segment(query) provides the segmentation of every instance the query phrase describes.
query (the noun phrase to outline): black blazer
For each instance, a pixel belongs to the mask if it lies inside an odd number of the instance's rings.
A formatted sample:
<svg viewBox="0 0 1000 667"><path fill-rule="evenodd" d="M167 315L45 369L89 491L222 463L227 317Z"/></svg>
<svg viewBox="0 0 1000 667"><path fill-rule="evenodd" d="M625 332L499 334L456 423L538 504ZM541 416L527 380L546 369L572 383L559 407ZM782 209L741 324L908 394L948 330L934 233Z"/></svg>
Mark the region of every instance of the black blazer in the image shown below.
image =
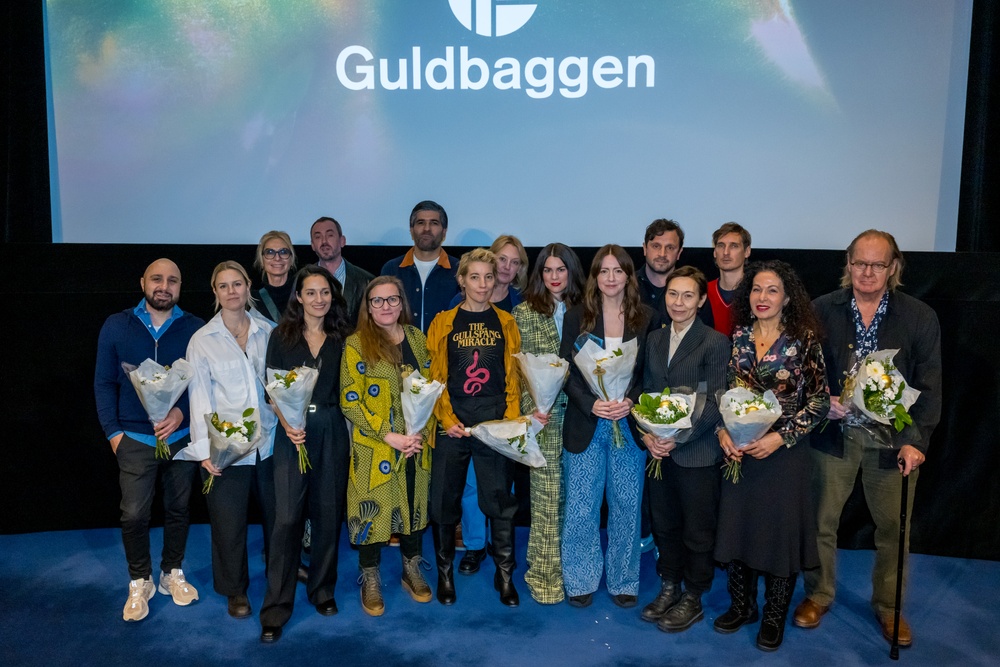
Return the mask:
<svg viewBox="0 0 1000 667"><path fill-rule="evenodd" d="M716 393L725 389L727 363L731 355L731 343L725 336L711 328L696 316L668 365L669 348L672 324L648 334L642 391L649 393L660 392L667 386L675 393L698 392L692 428L679 433L676 447L669 455L681 467L702 467L717 464L723 456L715 434L715 427L720 420Z"/></svg>
<svg viewBox="0 0 1000 667"><path fill-rule="evenodd" d="M563 428L563 448L570 453L582 453L592 440L599 419L591 411L597 398L573 361L575 352L574 343L581 333L580 329L583 307L580 303L565 314L560 351L560 356L569 363L570 373L564 390L568 398ZM635 368L627 395L635 403L642 392L642 377L645 364L646 337L649 332L661 328L662 324L661 316L648 306L643 306L648 324L637 332L626 327L622 341L638 339L638 351ZM590 333L603 341L604 336L602 312L598 314L594 329ZM632 418L628 416L627 422L637 443L641 440Z"/></svg>

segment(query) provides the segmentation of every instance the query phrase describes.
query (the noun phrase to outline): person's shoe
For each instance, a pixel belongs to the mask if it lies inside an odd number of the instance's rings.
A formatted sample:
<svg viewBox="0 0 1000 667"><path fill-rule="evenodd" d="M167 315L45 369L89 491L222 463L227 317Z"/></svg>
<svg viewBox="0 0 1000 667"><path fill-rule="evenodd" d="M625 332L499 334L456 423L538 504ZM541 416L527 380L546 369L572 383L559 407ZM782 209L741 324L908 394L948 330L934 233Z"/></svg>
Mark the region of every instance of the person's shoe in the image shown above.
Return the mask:
<svg viewBox="0 0 1000 667"><path fill-rule="evenodd" d="M637 605L638 599L636 595L622 594L612 595L612 600L615 605L621 608L632 608Z"/></svg>
<svg viewBox="0 0 1000 667"><path fill-rule="evenodd" d="M893 636L894 612L880 613L877 615L881 628L883 637L891 644ZM912 632L910 626L901 615L899 621L898 644L901 647L909 647L912 643Z"/></svg>
<svg viewBox="0 0 1000 667"><path fill-rule="evenodd" d="M187 606L192 602L199 599L198 591L187 581L182 570L178 568L174 568L169 573L161 572L158 590L162 594L171 596L174 603L180 606Z"/></svg>
<svg viewBox="0 0 1000 667"><path fill-rule="evenodd" d="M228 597L227 612L231 617L239 619L246 618L250 616L252 612L248 597L244 594Z"/></svg>
<svg viewBox="0 0 1000 667"><path fill-rule="evenodd" d="M509 607L515 607L519 606L519 596L512 580L512 572L503 570L497 568L494 578L494 584L495 590L499 592L501 603Z"/></svg>
<svg viewBox="0 0 1000 667"><path fill-rule="evenodd" d="M685 630L695 623L703 619L704 614L699 596L685 591L678 603L672 606L660 619L657 624L659 630L672 633Z"/></svg>
<svg viewBox="0 0 1000 667"><path fill-rule="evenodd" d="M807 597L794 609L793 620L794 625L806 629L814 629L820 625L821 617L826 614L829 609L829 605L820 605Z"/></svg>
<svg viewBox="0 0 1000 667"><path fill-rule="evenodd" d="M282 634L282 626L263 626L260 638L261 643L273 643L278 641Z"/></svg>
<svg viewBox="0 0 1000 667"><path fill-rule="evenodd" d="M129 595L123 610L123 619L126 621L139 621L145 618L149 614L148 601L155 595L156 589L151 577L144 579L139 579L131 580L129 586Z"/></svg>
<svg viewBox="0 0 1000 667"><path fill-rule="evenodd" d="M657 622L669 609L680 601L681 597L681 588L678 583L670 582L664 579L661 584L661 589L657 597L643 608L641 615L642 620L649 622Z"/></svg>
<svg viewBox="0 0 1000 667"><path fill-rule="evenodd" d="M567 599L568 604L573 607L580 608L585 608L590 606L594 595L589 593L584 595L570 596Z"/></svg>
<svg viewBox="0 0 1000 667"><path fill-rule="evenodd" d="M303 584L308 584L308 567L304 564L300 563L297 569L297 581Z"/></svg>
<svg viewBox="0 0 1000 667"><path fill-rule="evenodd" d="M469 575L479 572L482 561L487 557L487 551L484 547L483 549L467 549L460 562L458 570L460 574Z"/></svg>
<svg viewBox="0 0 1000 667"><path fill-rule="evenodd" d="M407 591L413 600L420 603L427 603L431 601L433 597L432 592L424 577L420 570L422 565L426 561L420 556L416 556L412 558L403 557L403 565L402 578L401 582L403 589Z"/></svg>
<svg viewBox="0 0 1000 667"><path fill-rule="evenodd" d="M763 651L774 652L782 645L784 630L796 579L795 573L789 577L782 577L766 574L765 603L762 612L762 619L756 641L757 647Z"/></svg>
<svg viewBox="0 0 1000 667"><path fill-rule="evenodd" d="M381 585L379 567L375 567L361 568L361 573L359 579L361 602L364 612L373 617L381 616L384 612L384 603L381 591Z"/></svg>
<svg viewBox="0 0 1000 667"><path fill-rule="evenodd" d="M713 624L715 630L720 633L727 634L733 633L746 624L756 622L759 617L757 601L757 574L742 562L734 560L727 565L728 574L727 581L727 587L731 600L730 608L715 620Z"/></svg>
<svg viewBox="0 0 1000 667"><path fill-rule="evenodd" d="M321 615L326 616L332 616L338 614L338 608L334 598L330 598L329 600L316 604L315 607L316 611Z"/></svg>

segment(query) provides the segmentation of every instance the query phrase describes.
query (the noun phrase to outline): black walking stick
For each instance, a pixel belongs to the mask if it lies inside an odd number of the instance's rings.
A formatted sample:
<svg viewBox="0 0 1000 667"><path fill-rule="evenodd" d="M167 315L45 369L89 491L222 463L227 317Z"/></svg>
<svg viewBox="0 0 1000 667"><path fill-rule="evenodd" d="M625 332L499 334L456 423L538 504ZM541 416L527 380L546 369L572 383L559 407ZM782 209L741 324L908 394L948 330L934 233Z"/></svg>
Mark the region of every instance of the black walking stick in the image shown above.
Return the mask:
<svg viewBox="0 0 1000 667"><path fill-rule="evenodd" d="M899 660L899 646L898 642L901 607L902 588L906 538L906 525L908 498L908 485L909 477L905 474L902 478L900 513L900 528L897 567L897 579L896 584L893 635L889 657L893 660ZM903 463L902 458L899 463Z"/></svg>

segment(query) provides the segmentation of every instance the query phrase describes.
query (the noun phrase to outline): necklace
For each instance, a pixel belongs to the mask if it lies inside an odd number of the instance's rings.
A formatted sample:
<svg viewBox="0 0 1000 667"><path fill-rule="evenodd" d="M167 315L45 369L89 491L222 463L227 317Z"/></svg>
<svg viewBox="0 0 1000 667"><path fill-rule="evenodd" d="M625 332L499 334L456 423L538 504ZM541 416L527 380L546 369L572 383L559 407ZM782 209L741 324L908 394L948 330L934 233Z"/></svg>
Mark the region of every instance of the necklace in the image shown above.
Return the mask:
<svg viewBox="0 0 1000 667"><path fill-rule="evenodd" d="M227 330L238 340L244 336L247 332L249 328L249 320L248 316L243 318L243 323L246 326L238 327L237 331L233 331L227 324L226 326Z"/></svg>

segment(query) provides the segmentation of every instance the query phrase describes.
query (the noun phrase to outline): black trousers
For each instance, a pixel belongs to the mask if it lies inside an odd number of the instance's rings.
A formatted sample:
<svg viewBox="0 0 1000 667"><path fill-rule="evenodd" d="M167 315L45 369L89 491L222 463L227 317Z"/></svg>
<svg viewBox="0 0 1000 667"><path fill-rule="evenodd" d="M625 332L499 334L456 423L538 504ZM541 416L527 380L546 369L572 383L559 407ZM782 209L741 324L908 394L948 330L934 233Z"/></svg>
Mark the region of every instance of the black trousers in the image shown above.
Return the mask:
<svg viewBox="0 0 1000 667"><path fill-rule="evenodd" d="M718 465L687 468L679 466L669 457L664 457L661 464L662 479L648 477L646 482L649 492L652 534L659 553L657 572L663 579L677 583L683 581L687 590L698 595L710 589L714 575L714 560L713 556L720 495L721 471Z"/></svg>
<svg viewBox="0 0 1000 667"><path fill-rule="evenodd" d="M163 544L160 568L165 572L181 567L185 552L189 528L189 502L198 464L190 461L155 459L155 448L123 435L116 452L120 470L122 539L131 579L148 578L152 573L149 534L149 527L158 474L162 479L164 514ZM170 448L172 455L185 446L187 442L180 442Z"/></svg>
<svg viewBox="0 0 1000 667"><path fill-rule="evenodd" d="M512 521L517 511L518 503L512 492L513 462L472 437L454 438L438 433L435 445L430 487L429 508L431 520L441 525L456 525L461 517L461 500L470 460L474 460L477 481L479 507L488 518Z"/></svg>
<svg viewBox="0 0 1000 667"><path fill-rule="evenodd" d="M249 585L247 539L247 515L251 494L255 495L262 510L265 554L269 552L269 542L274 519L273 480L273 465L272 456L263 461L255 451L256 465L233 465L224 469L221 476L216 478L206 499L211 527L213 576L214 588L217 593L229 597L246 593ZM202 477L207 480L208 472L202 470Z"/></svg>
<svg viewBox="0 0 1000 667"><path fill-rule="evenodd" d="M260 615L261 625L282 626L287 622L293 611L304 521L307 515L311 523L311 544L307 592L310 603L317 605L333 599L337 576L338 550L345 509L349 459L349 445L345 429L332 429L330 420L344 418L338 409L320 408L324 414L312 413L307 426L307 433L317 436L307 440L306 447L312 467L303 474L299 472L297 450L280 427L275 439L273 484L270 492L274 500L275 518L272 530L268 560L268 585Z"/></svg>

